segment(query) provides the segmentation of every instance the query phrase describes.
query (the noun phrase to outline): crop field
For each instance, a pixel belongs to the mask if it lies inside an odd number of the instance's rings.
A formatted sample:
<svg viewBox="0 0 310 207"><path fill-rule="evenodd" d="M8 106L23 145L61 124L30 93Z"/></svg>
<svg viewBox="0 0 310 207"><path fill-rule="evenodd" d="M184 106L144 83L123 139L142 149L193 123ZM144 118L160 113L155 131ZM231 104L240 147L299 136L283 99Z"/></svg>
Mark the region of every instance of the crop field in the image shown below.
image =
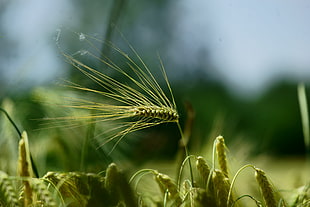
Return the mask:
<svg viewBox="0 0 310 207"><path fill-rule="evenodd" d="M242 125L235 128L235 122L230 117L199 112L202 107L195 108L202 102L204 94L198 90L188 94L198 94L195 99L190 100L186 103L182 102L183 87L175 87L169 80L162 58L158 56L158 67L151 68L143 60L143 56L123 37L127 49L82 33L71 32L80 46L78 51L67 51L61 45L63 34L59 32L56 41L60 53L73 72L72 79L60 80L57 86L36 87L28 94L18 97L8 96L1 99L0 134L0 206L183 206L207 206L230 207L234 206L299 207L310 206L310 189L309 126L306 90L303 84L299 84L296 100L299 104L297 110L301 110L300 125L300 132L304 137L305 154L291 155L264 153L252 153L258 145L244 138ZM273 149L285 142L278 141L273 144ZM209 116L212 122L203 122L205 116ZM211 95L206 102L216 100ZM260 117L253 114L252 121ZM220 112L224 113L225 107L224 103ZM239 134L231 128L238 129ZM104 51L100 49L103 44Z"/></svg>

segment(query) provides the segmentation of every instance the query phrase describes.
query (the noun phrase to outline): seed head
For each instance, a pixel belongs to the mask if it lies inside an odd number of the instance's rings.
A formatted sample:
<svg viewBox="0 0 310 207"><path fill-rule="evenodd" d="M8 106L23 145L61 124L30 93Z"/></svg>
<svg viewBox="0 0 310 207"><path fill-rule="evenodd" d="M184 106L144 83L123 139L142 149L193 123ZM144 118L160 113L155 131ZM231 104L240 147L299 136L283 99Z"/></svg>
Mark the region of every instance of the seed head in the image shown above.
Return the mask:
<svg viewBox="0 0 310 207"><path fill-rule="evenodd" d="M274 194L274 192L271 185L266 176L264 171L258 168L255 168L255 176L262 193L265 203L266 207L277 207L276 202Z"/></svg>

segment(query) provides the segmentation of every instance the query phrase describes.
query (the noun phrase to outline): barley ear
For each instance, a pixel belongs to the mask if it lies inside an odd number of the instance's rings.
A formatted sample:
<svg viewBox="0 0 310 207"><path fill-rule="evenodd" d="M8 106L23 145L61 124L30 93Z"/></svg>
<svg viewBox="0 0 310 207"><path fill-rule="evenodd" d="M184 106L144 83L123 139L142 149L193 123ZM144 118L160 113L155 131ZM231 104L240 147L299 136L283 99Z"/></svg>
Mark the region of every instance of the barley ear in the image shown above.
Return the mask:
<svg viewBox="0 0 310 207"><path fill-rule="evenodd" d="M124 202L124 205L129 207L133 206L137 206L136 205L135 197L130 185L125 176L124 173L119 170L115 163L111 163L108 167L106 173L105 183L105 187L107 190L110 196L111 200L114 205L121 205L122 202Z"/></svg>
<svg viewBox="0 0 310 207"><path fill-rule="evenodd" d="M1 171L0 172L0 206L4 205L5 206L13 206L17 207L21 205L20 204L18 200L17 192L15 190L13 185L12 180L10 180L8 175L5 173Z"/></svg>
<svg viewBox="0 0 310 207"><path fill-rule="evenodd" d="M33 177L33 173L30 156L28 140L27 133L24 131L19 142L19 149L18 168L18 175L22 177L29 178ZM24 187L23 192L24 196L23 201L25 206L31 205L32 201L32 190L28 179L24 179L23 182Z"/></svg>
<svg viewBox="0 0 310 207"><path fill-rule="evenodd" d="M216 139L216 151L218 158L219 165L220 169L226 178L228 178L228 172L227 161L225 148L226 148L225 144L224 139L222 136L218 136Z"/></svg>
<svg viewBox="0 0 310 207"><path fill-rule="evenodd" d="M210 168L207 163L205 159L203 157L199 156L196 159L196 167L199 173L203 180L203 183L206 184L208 180L210 173Z"/></svg>
<svg viewBox="0 0 310 207"><path fill-rule="evenodd" d="M39 179L32 179L31 182L31 186L34 193L36 194L38 202L37 200L38 205L39 203L41 206L48 207L56 207L57 205L47 187L43 180Z"/></svg>
<svg viewBox="0 0 310 207"><path fill-rule="evenodd" d="M168 192L168 197L174 201L174 205L178 206L182 204L182 200L179 194L178 187L172 179L167 175L160 173L158 173L154 171L155 177L155 179L160 187L162 189L164 193L167 192Z"/></svg>
<svg viewBox="0 0 310 207"><path fill-rule="evenodd" d="M53 172L47 172L43 177L44 180L49 183L49 185L53 186L54 190L55 188L55 193L54 195L58 194L61 201L64 206L65 204L65 199L70 196L70 198L73 197L71 191L67 186L69 186L68 183L67 179L63 173ZM83 204L82 202L78 202L82 205Z"/></svg>
<svg viewBox="0 0 310 207"><path fill-rule="evenodd" d="M263 197L265 202L266 207L275 207L277 206L275 198L274 191L271 184L270 183L267 178L264 171L258 168L255 168L255 176L261 191Z"/></svg>
<svg viewBox="0 0 310 207"><path fill-rule="evenodd" d="M111 199L107 191L104 186L105 180L102 176L95 174L90 173L74 172L59 173L55 172L49 172L42 178L47 182L54 188L54 193L58 193L58 197L54 196L53 198L57 197L57 201L61 202L65 206L69 204L69 206L97 206L99 203L103 206L111 206Z"/></svg>
<svg viewBox="0 0 310 207"><path fill-rule="evenodd" d="M229 180L224 174L222 171L215 169L213 172L212 178L214 189L214 194L217 204L217 206L222 207L232 206L231 205L233 200L232 197L228 198L230 188L230 184ZM228 206L227 204L228 202Z"/></svg>

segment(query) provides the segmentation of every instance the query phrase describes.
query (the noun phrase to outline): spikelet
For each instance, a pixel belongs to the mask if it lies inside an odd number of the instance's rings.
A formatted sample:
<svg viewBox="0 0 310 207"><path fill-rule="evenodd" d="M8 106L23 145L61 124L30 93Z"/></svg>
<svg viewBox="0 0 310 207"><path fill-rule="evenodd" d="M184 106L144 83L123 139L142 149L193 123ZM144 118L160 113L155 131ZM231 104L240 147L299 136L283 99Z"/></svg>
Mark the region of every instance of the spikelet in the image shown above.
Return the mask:
<svg viewBox="0 0 310 207"><path fill-rule="evenodd" d="M83 41L94 51L88 51L80 52L70 55L66 52L62 52L64 56L70 64L92 81L96 86L91 87L69 82L66 86L79 91L92 94L92 97L84 98L80 98L72 97L68 98L68 104L61 104L61 106L69 108L86 110L90 112L88 115L50 118L57 125L64 126L67 121L73 121L85 120L91 123L111 123L117 121L121 124L115 127L111 127L103 133L105 136L105 140L102 145L103 145L118 138L115 144L118 144L121 139L126 135L131 132L155 126L163 123L174 122L178 122L179 117L168 79L165 71L161 62L161 69L166 86L171 95L167 96L149 69L134 49L129 45L130 50L134 53L139 62L136 62L120 49L111 43L105 42L90 36L83 34ZM100 54L99 49L94 46L99 44L105 45L111 48L127 65L121 67L104 54ZM95 68L88 65L77 59L79 55L87 56L99 62L107 68ZM111 71L118 75L120 79L114 78L106 74ZM73 127L77 125L73 123L68 125ZM79 38L82 35L78 34Z"/></svg>
<svg viewBox="0 0 310 207"><path fill-rule="evenodd" d="M186 204L191 205L192 205L193 201L193 199L192 192L193 188L190 182L188 181L190 180L184 180L182 184L182 188L179 190L183 190L179 193L182 193L183 197L183 203L186 207Z"/></svg>
<svg viewBox="0 0 310 207"><path fill-rule="evenodd" d="M117 166L113 163L109 165L106 172L106 178L105 187L108 191L110 197L113 198L112 203L113 205L117 205L120 200L121 195L119 189L119 174Z"/></svg>
<svg viewBox="0 0 310 207"><path fill-rule="evenodd" d="M216 150L218 158L219 165L220 169L224 175L224 176L228 178L228 173L227 160L226 156L225 145L224 138L222 136L218 136L216 139Z"/></svg>
<svg viewBox="0 0 310 207"><path fill-rule="evenodd" d="M216 204L214 196L214 188L212 179L210 179L210 175L212 175L210 168L204 158L200 156L198 156L196 162L196 167L199 173L203 180L204 188L202 189L206 192L205 193L204 195L201 191L199 191L201 194L201 198L199 198L204 200L204 202L203 203L209 206L215 206Z"/></svg>
<svg viewBox="0 0 310 207"><path fill-rule="evenodd" d="M201 207L208 206L212 206L214 205L210 205L209 198L207 197L207 193L205 189L199 188L192 188L191 191L193 195L192 197L193 197L192 205L190 206Z"/></svg>
<svg viewBox="0 0 310 207"><path fill-rule="evenodd" d="M181 206L187 207L188 206L196 207L211 206L216 206L215 199L214 201L213 195L208 195L209 192L205 188L195 187L192 186L190 181L189 180L185 180L183 183L183 195L184 193L182 204Z"/></svg>
<svg viewBox="0 0 310 207"><path fill-rule="evenodd" d="M217 169L216 168L213 172L212 176L212 180L214 188L214 194L217 204L217 206L222 207L227 207L227 203L230 205L228 205L229 207L232 203L232 198L228 198L230 199L228 203L227 201L230 187L230 183L228 179L224 174L223 172Z"/></svg>
<svg viewBox="0 0 310 207"><path fill-rule="evenodd" d="M255 176L261 191L263 197L265 202L266 207L276 207L277 205L277 203L275 199L274 191L271 185L266 176L264 171L258 168L254 168L255 170Z"/></svg>
<svg viewBox="0 0 310 207"><path fill-rule="evenodd" d="M47 187L44 183L44 181L40 179L31 179L31 181L30 182L33 193L35 194L37 198L37 202L33 202L41 206L48 207L56 207L57 205Z"/></svg>
<svg viewBox="0 0 310 207"><path fill-rule="evenodd" d="M178 206L182 203L182 200L179 193L178 188L174 181L167 175L154 171L155 179L160 187L162 189L163 193L168 193L168 197L173 201L173 205Z"/></svg>
<svg viewBox="0 0 310 207"><path fill-rule="evenodd" d="M17 193L14 189L14 187L12 181L13 180L10 180L8 175L5 173L1 171L0 172L0 202L1 204L5 204L5 206L12 206L16 207L21 206L19 203Z"/></svg>
<svg viewBox="0 0 310 207"><path fill-rule="evenodd" d="M135 197L129 184L126 179L124 174L119 170L115 163L111 163L108 167L106 173L105 183L105 187L107 190L112 200L112 204L115 205L122 205L122 204L129 207L133 207L137 205L136 204Z"/></svg>
<svg viewBox="0 0 310 207"><path fill-rule="evenodd" d="M196 159L196 167L198 171L203 179L203 183L206 184L208 180L210 173L210 168L204 158L200 156L199 155Z"/></svg>

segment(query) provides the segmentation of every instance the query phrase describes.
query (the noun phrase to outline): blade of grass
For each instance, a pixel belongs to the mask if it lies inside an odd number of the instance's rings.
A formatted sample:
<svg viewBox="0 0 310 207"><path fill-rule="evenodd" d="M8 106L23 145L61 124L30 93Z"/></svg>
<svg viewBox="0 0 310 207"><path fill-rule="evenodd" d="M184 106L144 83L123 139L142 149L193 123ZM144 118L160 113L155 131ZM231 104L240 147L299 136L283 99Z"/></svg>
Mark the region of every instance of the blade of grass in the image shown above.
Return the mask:
<svg viewBox="0 0 310 207"><path fill-rule="evenodd" d="M10 116L4 109L0 108L0 112L1 111L5 114L7 118L13 126L18 134L19 137L21 137L22 133L21 132L15 123Z"/></svg>
<svg viewBox="0 0 310 207"><path fill-rule="evenodd" d="M105 35L105 39L109 42L111 41L115 28L121 16L123 9L124 11L126 1L122 0L115 0L112 6L111 11L109 18L107 29ZM111 48L109 47L105 44L103 44L102 49L102 54L104 54L108 57L109 57Z"/></svg>
<svg viewBox="0 0 310 207"><path fill-rule="evenodd" d="M17 132L18 133L20 140L22 136L22 134L21 132L13 120L10 116L4 109L0 108L0 112L1 111L5 114L7 118L13 126ZM39 177L39 174L36 166L32 157L32 156L30 152L30 157L31 163L34 173L37 178Z"/></svg>
<svg viewBox="0 0 310 207"><path fill-rule="evenodd" d="M298 96L300 111L301 115L302 127L304 136L304 140L308 157L310 156L310 144L309 125L309 120L308 107L306 93L305 89L305 85L302 83L301 82L298 86Z"/></svg>

